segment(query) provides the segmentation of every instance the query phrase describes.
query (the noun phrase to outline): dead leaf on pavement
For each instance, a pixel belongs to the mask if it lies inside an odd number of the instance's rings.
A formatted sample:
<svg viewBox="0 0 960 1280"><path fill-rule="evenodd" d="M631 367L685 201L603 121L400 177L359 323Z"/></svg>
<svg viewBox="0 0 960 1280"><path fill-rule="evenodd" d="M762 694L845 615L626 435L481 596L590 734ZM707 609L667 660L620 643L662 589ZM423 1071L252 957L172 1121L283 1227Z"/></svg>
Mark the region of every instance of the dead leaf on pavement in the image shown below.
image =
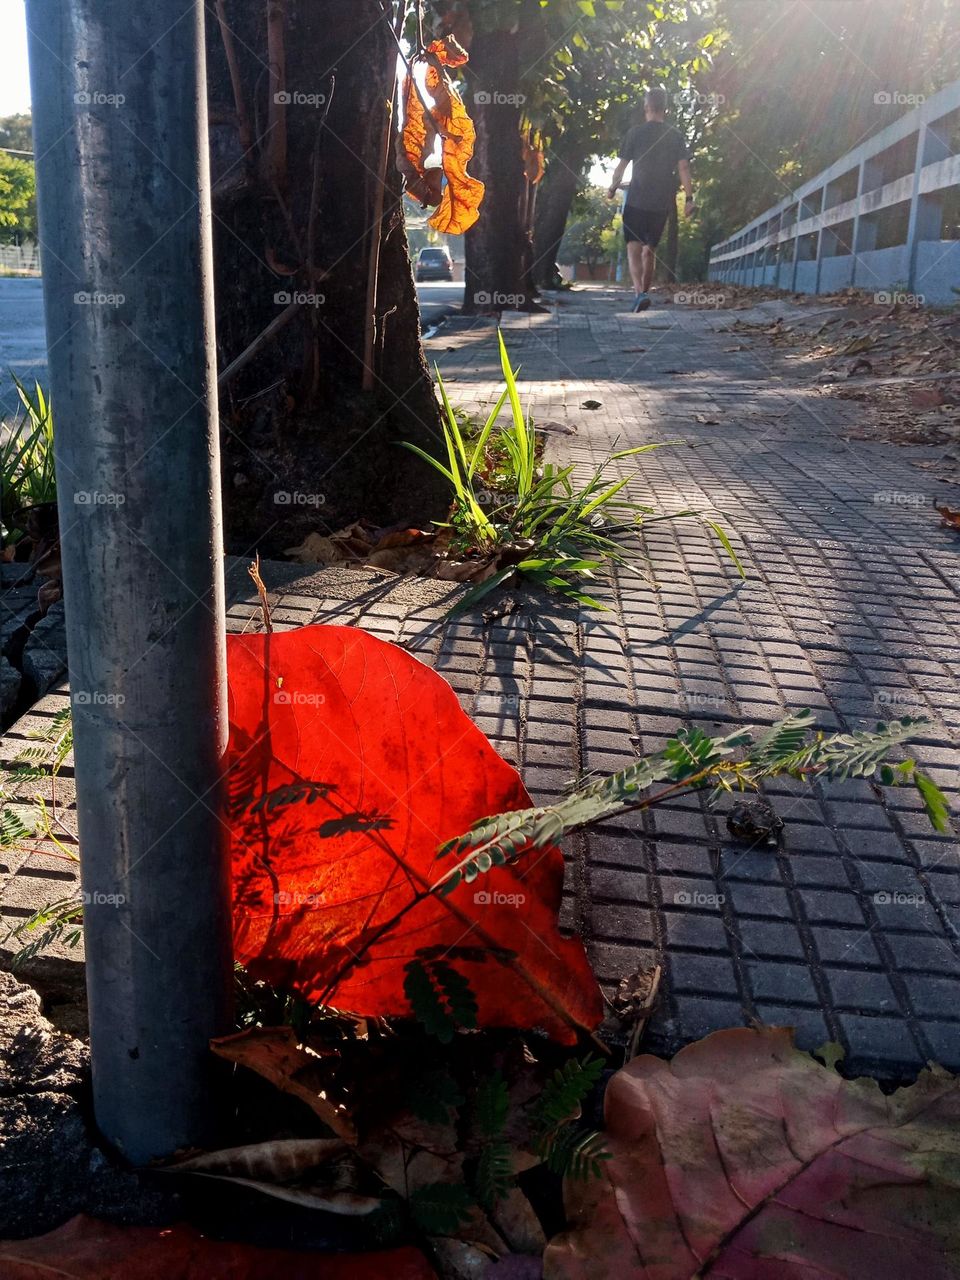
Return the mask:
<svg viewBox="0 0 960 1280"><path fill-rule="evenodd" d="M292 1027L253 1027L239 1033L213 1040L210 1047L218 1056L253 1071L271 1082L282 1091L299 1098L308 1105L323 1122L346 1143L355 1144L357 1140L356 1130L344 1107L325 1096L326 1081L321 1070L322 1059L316 1052L299 1044Z"/></svg>
<svg viewBox="0 0 960 1280"><path fill-rule="evenodd" d="M960 1180L960 1081L937 1068L923 1072L915 1084L886 1095L872 1079L847 1080L794 1047L790 1030L736 1028L718 1032L682 1050L669 1062L645 1054L612 1077L605 1098L607 1160L603 1180L565 1184L569 1230L550 1242L544 1257L544 1280L690 1280L695 1276L848 1280L901 1280L905 1277L948 1280L960 1270L960 1224L956 1210Z"/></svg>
<svg viewBox="0 0 960 1280"><path fill-rule="evenodd" d="M952 528L956 530L960 530L960 510L954 510L945 505L935 504L935 508L941 516L943 525Z"/></svg>
<svg viewBox="0 0 960 1280"><path fill-rule="evenodd" d="M910 401L913 406L920 409L937 408L944 404L945 400L944 390L939 386L917 388L910 393Z"/></svg>
<svg viewBox="0 0 960 1280"><path fill-rule="evenodd" d="M123 1227L79 1215L49 1234L27 1240L0 1242L0 1273L4 1280L50 1280L54 1275L62 1280L145 1280L384 1280L436 1280L436 1274L421 1251L408 1247L366 1254L320 1254L316 1252L266 1249L243 1243L207 1239L191 1225L179 1224L168 1227Z"/></svg>
<svg viewBox="0 0 960 1280"><path fill-rule="evenodd" d="M359 1173L353 1153L342 1140L312 1139L278 1139L205 1153L162 1167L159 1172L201 1176L229 1182L287 1202L344 1216L365 1216L381 1207L381 1198L356 1192Z"/></svg>

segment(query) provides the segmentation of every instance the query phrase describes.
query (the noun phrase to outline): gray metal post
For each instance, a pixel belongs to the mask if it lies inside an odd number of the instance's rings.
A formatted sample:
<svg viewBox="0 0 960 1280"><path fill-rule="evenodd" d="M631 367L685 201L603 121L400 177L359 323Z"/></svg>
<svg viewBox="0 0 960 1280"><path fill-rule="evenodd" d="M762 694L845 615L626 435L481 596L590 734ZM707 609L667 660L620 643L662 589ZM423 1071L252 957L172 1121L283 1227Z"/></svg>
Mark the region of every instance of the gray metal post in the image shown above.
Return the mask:
<svg viewBox="0 0 960 1280"><path fill-rule="evenodd" d="M230 986L229 884L217 801L226 741L224 623L202 1L27 0L50 376L56 421L57 474L75 747L95 1114L104 1136L134 1164L209 1140L215 1128L208 1038L227 1029Z"/></svg>

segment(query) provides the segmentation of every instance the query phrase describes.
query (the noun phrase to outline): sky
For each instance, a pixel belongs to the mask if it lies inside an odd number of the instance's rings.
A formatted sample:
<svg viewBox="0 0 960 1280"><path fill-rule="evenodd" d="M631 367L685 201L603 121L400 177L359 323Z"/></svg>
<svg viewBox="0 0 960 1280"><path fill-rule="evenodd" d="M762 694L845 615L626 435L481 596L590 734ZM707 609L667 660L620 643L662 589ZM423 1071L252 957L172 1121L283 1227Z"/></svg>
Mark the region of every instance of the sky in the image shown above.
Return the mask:
<svg viewBox="0 0 960 1280"><path fill-rule="evenodd" d="M25 11L23 0L0 0L0 117L30 110L30 96L26 39Z"/></svg>

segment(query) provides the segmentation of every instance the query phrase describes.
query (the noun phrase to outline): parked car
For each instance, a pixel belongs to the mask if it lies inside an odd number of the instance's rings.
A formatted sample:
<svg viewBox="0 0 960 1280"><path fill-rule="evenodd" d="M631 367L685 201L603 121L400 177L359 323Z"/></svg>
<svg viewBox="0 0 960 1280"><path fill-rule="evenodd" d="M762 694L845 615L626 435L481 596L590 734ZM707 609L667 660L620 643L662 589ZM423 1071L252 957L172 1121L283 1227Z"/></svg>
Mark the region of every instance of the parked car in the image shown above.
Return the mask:
<svg viewBox="0 0 960 1280"><path fill-rule="evenodd" d="M450 281L454 279L452 258L448 250L443 247L427 247L420 250L416 265L416 278L417 282L429 280L445 280Z"/></svg>

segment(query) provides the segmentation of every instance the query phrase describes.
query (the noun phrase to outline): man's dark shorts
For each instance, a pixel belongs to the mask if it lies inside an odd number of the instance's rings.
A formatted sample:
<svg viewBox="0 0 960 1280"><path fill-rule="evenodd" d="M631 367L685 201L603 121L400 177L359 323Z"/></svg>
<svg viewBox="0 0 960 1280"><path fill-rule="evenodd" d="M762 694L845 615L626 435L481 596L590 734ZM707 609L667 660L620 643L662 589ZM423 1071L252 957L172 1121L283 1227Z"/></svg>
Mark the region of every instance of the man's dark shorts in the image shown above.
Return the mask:
<svg viewBox="0 0 960 1280"><path fill-rule="evenodd" d="M623 227L625 242L628 244L635 241L641 242L655 249L661 239L669 214L665 212L647 210L626 206L623 211Z"/></svg>

